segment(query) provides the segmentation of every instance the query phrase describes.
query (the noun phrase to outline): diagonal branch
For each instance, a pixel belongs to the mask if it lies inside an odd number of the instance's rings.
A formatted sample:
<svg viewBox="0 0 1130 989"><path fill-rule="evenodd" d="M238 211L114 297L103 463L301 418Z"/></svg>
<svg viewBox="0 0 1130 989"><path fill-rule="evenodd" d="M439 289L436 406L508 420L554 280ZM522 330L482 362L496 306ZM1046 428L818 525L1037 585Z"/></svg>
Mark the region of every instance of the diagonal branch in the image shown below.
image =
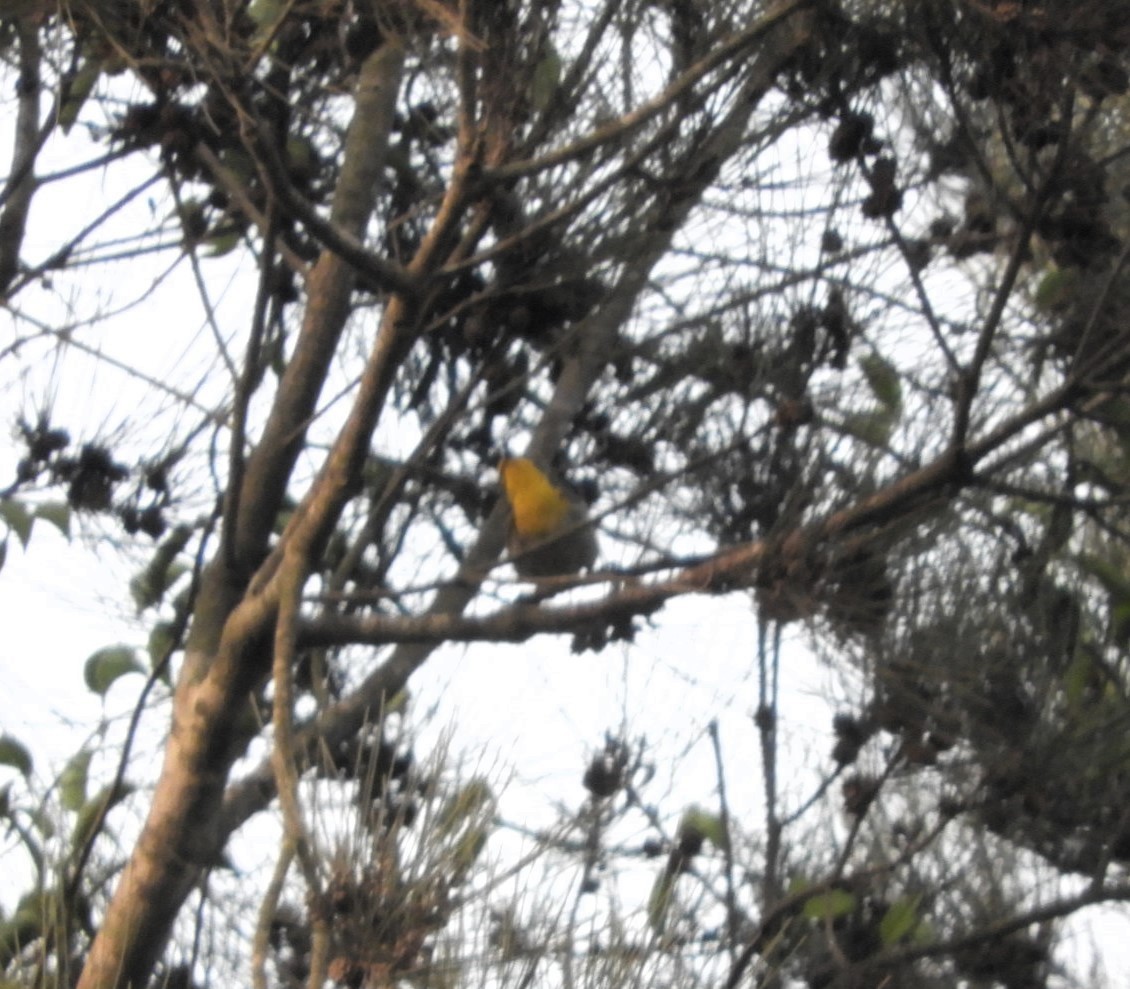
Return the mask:
<svg viewBox="0 0 1130 989"><path fill-rule="evenodd" d="M246 592L249 573L261 560L309 421L348 316L356 274L342 258L326 250L310 272L307 309L294 356L289 363L260 442L248 461L238 495L227 508L221 547L203 576L174 702L173 722L162 770L142 833L118 884L80 976L79 989L144 986L168 940L177 913L204 868L214 844L216 815L231 765L246 746L248 727L240 725L249 692L267 673L271 624L277 612L278 596L251 596L257 623L248 628L233 610ZM360 237L374 208L404 60L402 47L389 42L366 59L359 76L355 112L346 139L342 173L334 205L334 222ZM301 570L291 570L290 579L301 580Z"/></svg>
<svg viewBox="0 0 1130 989"><path fill-rule="evenodd" d="M36 184L33 165L40 145L39 122L41 85L40 76L41 53L37 26L25 17L17 21L19 48L18 104L11 175L5 194L6 201L0 217L0 297L5 296L18 271L20 252L23 242L27 219Z"/></svg>
<svg viewBox="0 0 1130 989"><path fill-rule="evenodd" d="M259 442L248 461L232 517L225 519L224 548L241 569L256 566L270 533L307 428L349 314L356 273L343 257L326 249L312 269L307 283L308 303L294 353L281 379L278 394ZM383 168L404 61L403 48L389 42L369 57L362 67L356 89L356 109L346 136L342 170L332 209L332 222L347 234L361 238L375 205L380 174Z"/></svg>

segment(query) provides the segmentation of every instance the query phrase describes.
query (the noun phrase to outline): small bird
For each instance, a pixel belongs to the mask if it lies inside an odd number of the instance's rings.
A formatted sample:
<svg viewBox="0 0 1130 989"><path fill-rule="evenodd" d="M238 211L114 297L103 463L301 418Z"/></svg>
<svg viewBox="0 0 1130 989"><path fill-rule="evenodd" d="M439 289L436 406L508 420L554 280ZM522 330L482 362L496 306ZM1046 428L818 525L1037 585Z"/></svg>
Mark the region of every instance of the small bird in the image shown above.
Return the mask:
<svg viewBox="0 0 1130 989"><path fill-rule="evenodd" d="M593 565L598 554L597 539L584 501L576 494L550 480L529 458L503 458L499 464L500 477L512 514L508 550L518 574L527 578L574 574Z"/></svg>

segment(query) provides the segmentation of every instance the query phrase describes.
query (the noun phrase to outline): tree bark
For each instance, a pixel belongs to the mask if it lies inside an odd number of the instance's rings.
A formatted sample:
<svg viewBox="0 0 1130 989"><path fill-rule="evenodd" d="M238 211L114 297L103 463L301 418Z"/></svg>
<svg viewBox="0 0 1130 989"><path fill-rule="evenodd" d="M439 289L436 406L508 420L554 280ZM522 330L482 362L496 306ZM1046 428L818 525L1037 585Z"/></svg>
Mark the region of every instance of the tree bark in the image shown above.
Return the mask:
<svg viewBox="0 0 1130 989"><path fill-rule="evenodd" d="M163 766L143 830L118 884L80 976L78 989L138 989L148 983L182 904L213 859L221 800L231 766L243 751L250 734L243 729L249 693L269 671L271 602L260 595L250 602L247 593L251 572L262 559L303 437L346 320L355 272L328 249L321 255L310 276L309 299L296 352L283 378L263 435L243 474L232 552L222 546L204 572L182 670L176 687L172 724ZM361 237L372 212L403 67L403 51L388 44L371 55L360 72L341 176L334 203L334 219L346 231Z"/></svg>

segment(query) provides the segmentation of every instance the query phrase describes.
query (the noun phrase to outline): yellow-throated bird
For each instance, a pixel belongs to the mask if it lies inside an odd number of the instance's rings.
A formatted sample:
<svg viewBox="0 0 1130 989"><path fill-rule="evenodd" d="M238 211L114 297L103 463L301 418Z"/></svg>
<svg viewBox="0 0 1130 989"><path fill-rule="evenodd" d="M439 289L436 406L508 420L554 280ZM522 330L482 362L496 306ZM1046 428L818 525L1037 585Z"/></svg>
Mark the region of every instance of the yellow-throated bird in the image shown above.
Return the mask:
<svg viewBox="0 0 1130 989"><path fill-rule="evenodd" d="M508 549L517 572L524 577L539 577L573 574L594 564L598 553L596 535L588 517L586 504L579 496L551 480L529 458L503 458L498 465L502 483L511 510L512 517Z"/></svg>

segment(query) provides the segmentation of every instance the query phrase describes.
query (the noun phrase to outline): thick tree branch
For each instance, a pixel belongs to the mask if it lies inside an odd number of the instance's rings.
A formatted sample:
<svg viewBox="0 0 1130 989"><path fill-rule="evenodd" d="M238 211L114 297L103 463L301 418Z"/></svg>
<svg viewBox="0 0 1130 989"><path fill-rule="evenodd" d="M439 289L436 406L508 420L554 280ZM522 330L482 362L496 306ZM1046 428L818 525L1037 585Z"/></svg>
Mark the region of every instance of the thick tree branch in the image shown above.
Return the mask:
<svg viewBox="0 0 1130 989"><path fill-rule="evenodd" d="M37 25L27 18L17 20L17 33L19 45L18 108L15 123L12 164L8 185L4 191L4 207L0 217L0 298L5 297L18 271L28 213L36 186L34 163L40 145L39 122L41 88L40 75L41 55Z"/></svg>
<svg viewBox="0 0 1130 989"><path fill-rule="evenodd" d="M230 539L234 546L233 558L241 568L253 568L259 561L285 491L287 483L348 316L357 272L339 255L327 249L311 270L307 287L307 307L295 350L280 381L278 394L257 447L248 459ZM369 57L363 65L356 89L356 109L345 140L342 169L330 218L342 231L360 239L374 207L392 124L404 58L403 49L389 42Z"/></svg>
<svg viewBox="0 0 1130 989"><path fill-rule="evenodd" d="M238 504L232 506L234 521L226 519L225 542L204 575L174 702L173 726L150 811L134 853L125 868L79 979L80 989L144 986L164 948L176 915L215 846L216 812L230 766L245 744L249 729L240 723L250 689L267 673L263 655L278 601L262 595L252 598L253 623L246 625L246 610L233 629L231 611L245 591L248 572L261 559L309 420L348 315L355 273L342 258L326 251L312 270L303 327L260 443L248 461ZM337 223L360 236L373 209L403 64L403 49L388 43L368 58L359 77L354 117L347 136L342 178L333 210Z"/></svg>

